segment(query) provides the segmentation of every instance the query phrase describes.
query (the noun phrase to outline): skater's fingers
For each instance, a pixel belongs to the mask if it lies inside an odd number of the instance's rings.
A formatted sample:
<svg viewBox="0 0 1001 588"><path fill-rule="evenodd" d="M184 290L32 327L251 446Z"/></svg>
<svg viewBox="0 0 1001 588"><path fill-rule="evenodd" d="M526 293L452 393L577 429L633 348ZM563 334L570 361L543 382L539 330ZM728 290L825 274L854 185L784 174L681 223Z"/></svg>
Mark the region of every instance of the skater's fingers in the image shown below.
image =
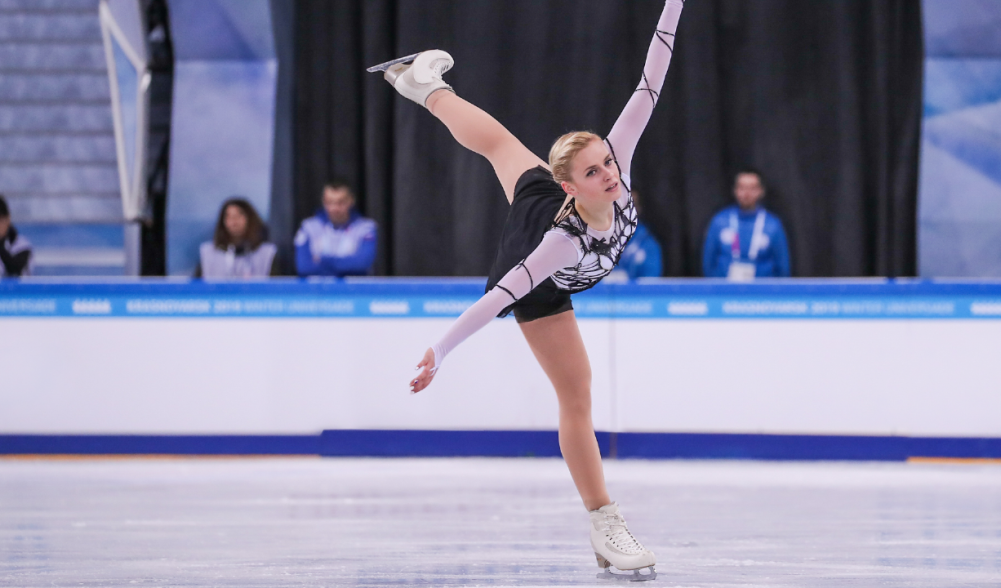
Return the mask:
<svg viewBox="0 0 1001 588"><path fill-rule="evenodd" d="M411 382L411 392L416 393L428 387L433 379L436 370L425 368L417 377L415 377Z"/></svg>
<svg viewBox="0 0 1001 588"><path fill-rule="evenodd" d="M427 387L428 381L426 375L428 371L425 367L415 378L411 380L410 384L412 393L416 393L422 390Z"/></svg>
<svg viewBox="0 0 1001 588"><path fill-rule="evenodd" d="M411 388L411 394L415 394L425 389L427 386L426 382L418 379L413 382Z"/></svg>

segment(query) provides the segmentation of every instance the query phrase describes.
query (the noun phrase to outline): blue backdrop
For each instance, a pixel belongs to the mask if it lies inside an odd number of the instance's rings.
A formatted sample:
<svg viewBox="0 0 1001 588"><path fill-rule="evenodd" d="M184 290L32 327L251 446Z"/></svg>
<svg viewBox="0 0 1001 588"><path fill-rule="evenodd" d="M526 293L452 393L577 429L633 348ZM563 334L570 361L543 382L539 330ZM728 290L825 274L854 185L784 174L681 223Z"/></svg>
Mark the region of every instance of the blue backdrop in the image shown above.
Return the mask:
<svg viewBox="0 0 1001 588"><path fill-rule="evenodd" d="M198 263L198 244L211 238L221 202L232 196L243 196L253 204L266 222L270 217L270 207L277 70L269 1L265 0L170 0L170 13L175 59L170 171L167 218L167 272L172 275L190 275Z"/></svg>
<svg viewBox="0 0 1001 588"><path fill-rule="evenodd" d="M919 272L924 277L970 277L1001 276L1001 114L1001 3L996 0L924 0L926 48L925 96L919 205Z"/></svg>

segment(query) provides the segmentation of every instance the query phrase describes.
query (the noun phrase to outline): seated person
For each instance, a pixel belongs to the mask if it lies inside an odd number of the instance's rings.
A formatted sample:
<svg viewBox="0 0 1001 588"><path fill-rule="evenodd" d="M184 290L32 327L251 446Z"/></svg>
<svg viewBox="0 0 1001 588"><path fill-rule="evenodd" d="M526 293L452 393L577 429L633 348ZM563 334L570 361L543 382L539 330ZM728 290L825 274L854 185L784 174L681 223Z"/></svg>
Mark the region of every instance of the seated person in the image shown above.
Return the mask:
<svg viewBox="0 0 1001 588"><path fill-rule="evenodd" d="M30 274L32 250L28 240L21 236L12 224L9 208L4 197L0 194L0 278L25 276Z"/></svg>
<svg viewBox="0 0 1001 588"><path fill-rule="evenodd" d="M374 220L362 217L354 207L355 199L350 187L345 181L336 180L324 185L322 197L322 208L312 217L305 219L295 237L297 271L300 276L353 276L370 274L375 259L377 230Z"/></svg>
<svg viewBox="0 0 1001 588"><path fill-rule="evenodd" d="M216 226L213 240L200 244L200 262L194 276L210 279L257 278L277 275L276 253L278 248L272 243L266 241L266 227L253 206L244 198L231 198L222 205Z"/></svg>
<svg viewBox="0 0 1001 588"><path fill-rule="evenodd" d="M733 191L737 204L724 209L713 217L707 230L703 253L703 268L705 277L725 278L735 281L750 281L757 277L790 277L790 260L786 236L781 220L759 204L765 193L765 187L760 173L749 168L736 173Z"/></svg>
<svg viewBox="0 0 1001 588"><path fill-rule="evenodd" d="M649 230L642 221L639 221L633 236L623 251L616 267L609 277L614 281L635 280L641 277L660 277L662 273L662 252L661 247L655 236ZM638 215L642 216L642 209L638 191L635 189L631 192Z"/></svg>

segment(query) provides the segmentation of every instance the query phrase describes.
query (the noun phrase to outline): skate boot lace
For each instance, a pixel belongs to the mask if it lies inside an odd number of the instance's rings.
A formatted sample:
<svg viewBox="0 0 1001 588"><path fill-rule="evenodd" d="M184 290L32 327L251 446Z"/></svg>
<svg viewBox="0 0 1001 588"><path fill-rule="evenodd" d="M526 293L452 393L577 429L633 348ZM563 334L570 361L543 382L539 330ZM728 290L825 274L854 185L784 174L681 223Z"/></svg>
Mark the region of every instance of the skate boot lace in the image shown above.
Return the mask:
<svg viewBox="0 0 1001 588"><path fill-rule="evenodd" d="M429 66L435 77L441 79L444 73L450 68L450 62L446 59L437 59L429 64Z"/></svg>
<svg viewBox="0 0 1001 588"><path fill-rule="evenodd" d="M620 515L610 514L604 515L604 529L602 529L606 536L607 541L614 547L623 553L630 555L636 555L644 552L645 548L631 533L626 525L625 521Z"/></svg>

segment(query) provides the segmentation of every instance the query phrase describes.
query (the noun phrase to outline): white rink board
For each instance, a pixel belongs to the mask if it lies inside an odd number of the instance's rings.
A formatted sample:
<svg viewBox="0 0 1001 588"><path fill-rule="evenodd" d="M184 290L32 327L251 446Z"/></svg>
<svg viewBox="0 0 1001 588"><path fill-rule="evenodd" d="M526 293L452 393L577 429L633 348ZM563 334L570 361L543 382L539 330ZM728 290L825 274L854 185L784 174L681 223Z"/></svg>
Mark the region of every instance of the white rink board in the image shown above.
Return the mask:
<svg viewBox="0 0 1001 588"><path fill-rule="evenodd" d="M617 321L616 363L618 411L617 431L761 433L810 433L939 436L1001 436L1001 362L997 353L1001 342L1001 324L994 322L910 320L894 321L729 320L721 321Z"/></svg>
<svg viewBox="0 0 1001 588"><path fill-rule="evenodd" d="M10 434L256 434L315 433L324 429L555 430L558 422L556 397L513 320L495 321L451 354L430 389L410 396L406 384L427 345L448 327L452 319L276 319L7 318L0 320L0 354L6 367L0 393L0 431ZM579 320L592 363L595 427L607 431L788 433L960 436L1001 436L1001 361L997 361L1001 323L990 321L900 320L821 321L801 320Z"/></svg>
<svg viewBox="0 0 1001 588"><path fill-rule="evenodd" d="M98 319L0 319L0 356L11 366L0 389L0 430L5 433L204 434L249 434L316 433L325 429L447 429L555 430L558 422L556 397L513 320L495 321L448 357L430 390L411 396L407 384L428 345L451 325L452 319ZM610 429L610 362L594 361L595 425L602 430ZM593 357L609 357L609 320L583 321L581 331Z"/></svg>

